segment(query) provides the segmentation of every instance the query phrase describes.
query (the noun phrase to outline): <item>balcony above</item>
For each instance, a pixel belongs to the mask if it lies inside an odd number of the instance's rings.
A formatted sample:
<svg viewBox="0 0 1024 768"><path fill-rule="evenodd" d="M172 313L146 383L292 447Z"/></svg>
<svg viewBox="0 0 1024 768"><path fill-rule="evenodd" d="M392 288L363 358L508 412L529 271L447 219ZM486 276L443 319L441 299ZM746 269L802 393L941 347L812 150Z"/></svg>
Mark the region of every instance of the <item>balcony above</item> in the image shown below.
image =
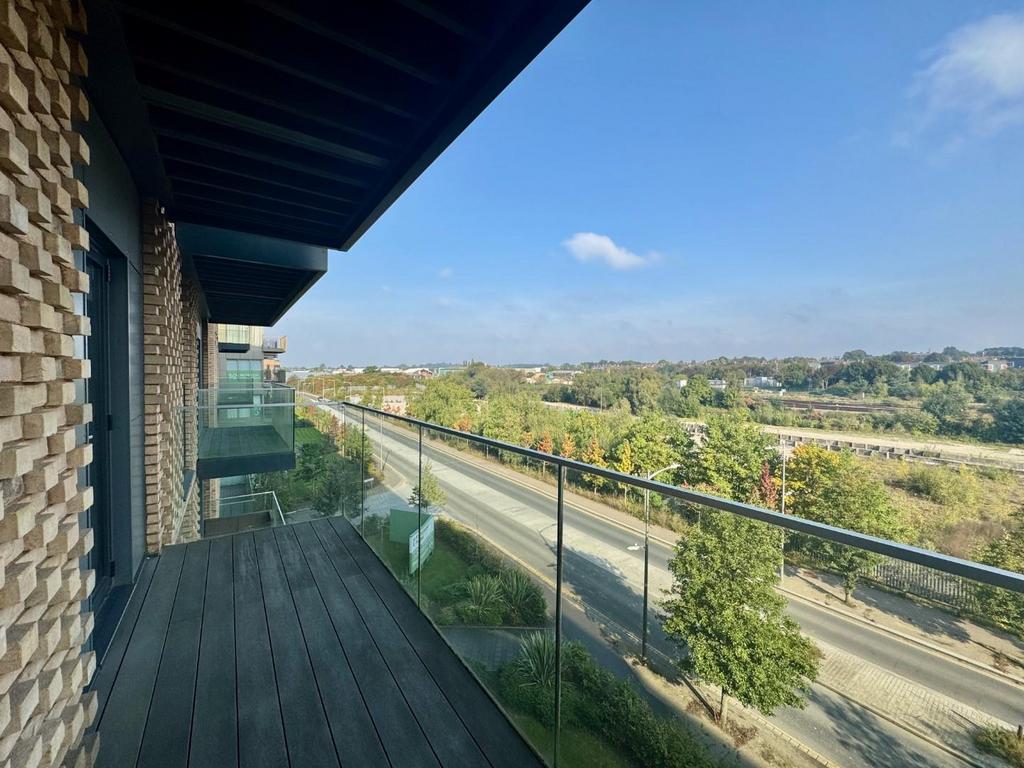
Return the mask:
<svg viewBox="0 0 1024 768"><path fill-rule="evenodd" d="M263 352L268 355L284 354L287 350L287 336L281 336L279 337L265 337L262 346Z"/></svg>
<svg viewBox="0 0 1024 768"><path fill-rule="evenodd" d="M145 563L140 580L93 683L99 699L96 726L102 734L97 768L180 765L229 767L242 765L293 766L541 766L540 762L493 701L346 520L335 518L171 547Z"/></svg>
<svg viewBox="0 0 1024 768"><path fill-rule="evenodd" d="M196 466L197 476L202 480L292 469L295 465L294 436L294 389L265 381L225 381L216 389L200 390L197 410L186 409L186 418L196 418L198 422L198 450Z"/></svg>

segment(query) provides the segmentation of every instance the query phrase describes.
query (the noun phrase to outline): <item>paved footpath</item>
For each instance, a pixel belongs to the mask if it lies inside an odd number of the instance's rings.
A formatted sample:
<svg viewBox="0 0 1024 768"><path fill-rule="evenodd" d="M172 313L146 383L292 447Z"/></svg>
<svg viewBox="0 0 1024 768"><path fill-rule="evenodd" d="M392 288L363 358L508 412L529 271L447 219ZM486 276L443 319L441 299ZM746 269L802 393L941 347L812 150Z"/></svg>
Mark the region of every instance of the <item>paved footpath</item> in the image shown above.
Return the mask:
<svg viewBox="0 0 1024 768"><path fill-rule="evenodd" d="M1010 728L1008 724L948 697L921 686L843 651L819 642L819 646L823 652L818 682L878 713L924 738L928 738L967 756L977 765L1005 768L1005 762L980 752L974 745L972 735L978 726L995 725Z"/></svg>

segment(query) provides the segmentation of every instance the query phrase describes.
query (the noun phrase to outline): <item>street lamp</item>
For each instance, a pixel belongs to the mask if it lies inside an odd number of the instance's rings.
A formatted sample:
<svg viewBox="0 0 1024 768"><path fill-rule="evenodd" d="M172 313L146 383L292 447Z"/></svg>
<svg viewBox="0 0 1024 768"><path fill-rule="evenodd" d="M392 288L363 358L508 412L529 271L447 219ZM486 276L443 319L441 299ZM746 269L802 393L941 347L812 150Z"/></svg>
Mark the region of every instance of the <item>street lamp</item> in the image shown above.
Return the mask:
<svg viewBox="0 0 1024 768"><path fill-rule="evenodd" d="M644 520L645 524L644 539L644 574L643 597L643 621L641 655L641 660L646 662L647 654L648 626L649 622L648 611L649 581L649 548L650 508L650 489L644 488ZM681 465L675 463L648 473L646 479L650 482L658 475L668 471L678 469Z"/></svg>

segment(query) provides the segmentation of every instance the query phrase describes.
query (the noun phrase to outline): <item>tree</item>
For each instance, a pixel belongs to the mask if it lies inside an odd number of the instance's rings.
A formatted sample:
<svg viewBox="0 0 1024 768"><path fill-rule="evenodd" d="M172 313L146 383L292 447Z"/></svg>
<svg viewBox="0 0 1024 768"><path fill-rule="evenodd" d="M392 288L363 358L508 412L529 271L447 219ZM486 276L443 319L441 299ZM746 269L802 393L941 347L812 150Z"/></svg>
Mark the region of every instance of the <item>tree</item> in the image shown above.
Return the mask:
<svg viewBox="0 0 1024 768"><path fill-rule="evenodd" d="M843 353L842 358L845 361L857 361L869 359L869 356L867 352L861 349L855 349Z"/></svg>
<svg viewBox="0 0 1024 768"><path fill-rule="evenodd" d="M448 377L438 377L427 382L423 391L410 405L410 412L417 418L444 426L453 427L465 417L475 410L473 395L469 389Z"/></svg>
<svg viewBox="0 0 1024 768"><path fill-rule="evenodd" d="M1001 626L1024 637L1024 594L1006 589L987 585L978 585L976 591L979 607L983 614ZM979 555L980 562L1003 569L1024 574L1024 508L1016 514L1017 526L1002 537L986 546Z"/></svg>
<svg viewBox="0 0 1024 768"><path fill-rule="evenodd" d="M622 462L624 456L628 454L628 462L623 462L622 467L630 466L631 470L615 466L619 471L643 476L674 463L681 463L692 448L692 440L676 420L667 418L657 413L648 413L631 424L625 433L618 447L617 454Z"/></svg>
<svg viewBox="0 0 1024 768"><path fill-rule="evenodd" d="M554 444L550 432L545 431L537 442L537 450L547 454L552 454L554 450Z"/></svg>
<svg viewBox="0 0 1024 768"><path fill-rule="evenodd" d="M563 435L559 450L559 454L563 457L570 459L576 458L576 445L572 437L569 433Z"/></svg>
<svg viewBox="0 0 1024 768"><path fill-rule="evenodd" d="M410 505L419 508L427 509L444 505L447 501L447 494L441 487L432 470L432 465L428 460L422 467L420 482L413 489L408 501Z"/></svg>
<svg viewBox="0 0 1024 768"><path fill-rule="evenodd" d="M994 419L993 430L997 440L1008 443L1024 443L1024 397L1017 397L1005 401L995 408L993 414Z"/></svg>
<svg viewBox="0 0 1024 768"><path fill-rule="evenodd" d="M798 516L830 525L888 539L904 539L907 534L899 513L890 500L883 484L871 476L851 452L832 452L814 445L800 445L795 448L788 464L787 485L787 510ZM848 600L855 588L859 577L879 561L879 556L865 550L806 535L792 536L793 547L842 575L844 582L844 599Z"/></svg>
<svg viewBox="0 0 1024 768"><path fill-rule="evenodd" d="M971 399L961 383L955 382L945 386L939 386L922 401L922 409L936 417L941 427L947 431L955 431L961 426Z"/></svg>
<svg viewBox="0 0 1024 768"><path fill-rule="evenodd" d="M701 405L710 405L714 399L714 391L710 386L708 378L701 375L691 377L688 381L686 388L689 397L697 403Z"/></svg>
<svg viewBox="0 0 1024 768"><path fill-rule="evenodd" d="M700 450L693 454L686 471L686 480L693 485L700 484L713 487L718 494L739 501L756 501L764 464L774 467L778 457L771 444L773 439L763 432L758 424L732 416L719 416L708 420Z"/></svg>
<svg viewBox="0 0 1024 768"><path fill-rule="evenodd" d="M683 649L682 669L722 688L721 720L725 721L728 695L770 716L781 706L803 707L811 684L817 676L819 650L801 634L799 627L786 613L786 600L775 591L781 562L781 533L765 524L714 510L705 510L699 525L693 527L677 544L669 566L674 579L669 598L663 606L668 616L663 626L667 635Z"/></svg>

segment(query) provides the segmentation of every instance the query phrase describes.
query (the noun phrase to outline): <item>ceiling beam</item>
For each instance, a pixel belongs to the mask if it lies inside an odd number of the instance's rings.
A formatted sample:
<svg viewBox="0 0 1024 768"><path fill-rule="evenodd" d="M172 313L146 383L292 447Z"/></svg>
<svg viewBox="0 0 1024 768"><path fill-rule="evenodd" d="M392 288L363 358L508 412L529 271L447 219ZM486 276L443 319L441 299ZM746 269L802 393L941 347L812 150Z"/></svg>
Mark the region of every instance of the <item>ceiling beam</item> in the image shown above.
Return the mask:
<svg viewBox="0 0 1024 768"><path fill-rule="evenodd" d="M425 49L407 35L400 36L403 28L373 11L372 6L358 3L340 3L328 6L331 19L322 21L312 17L308 7L303 14L295 10L292 4L283 4L274 0L248 0L251 4L280 19L347 47L379 62L432 85L442 85L449 81L455 73L438 66L438 51ZM358 35L347 34L345 30L358 30Z"/></svg>
<svg viewBox="0 0 1024 768"><path fill-rule="evenodd" d="M153 125L154 132L159 136L166 136L176 140L205 147L278 166L301 173L317 176L353 186L364 188L369 187L371 183L356 177L336 173L312 166L287 160L274 155L210 139L189 131Z"/></svg>
<svg viewBox="0 0 1024 768"><path fill-rule="evenodd" d="M236 200L253 199L276 205L283 206L285 210L294 209L298 212L305 212L325 214L336 217L345 217L348 212L339 208L325 208L297 201L293 198L269 195L255 191L250 187L235 187L210 182L184 176L169 172L168 177L172 182L172 189L176 195L184 190L197 187L206 192L200 193L213 195L220 193L226 193ZM345 208L350 209L355 206L348 204Z"/></svg>
<svg viewBox="0 0 1024 768"><path fill-rule="evenodd" d="M307 224L321 228L324 224L324 218L311 218L283 211L270 205L256 205L230 202L213 194L205 194L201 192L182 192L175 190L174 195L175 201L200 201L203 205L219 206L223 208L238 209L242 211L249 211L258 212L262 218L280 220L288 222L297 222L301 227ZM224 215L234 215L226 211Z"/></svg>
<svg viewBox="0 0 1024 768"><path fill-rule="evenodd" d="M478 45L486 43L487 37L484 32L471 26L456 18L452 14L443 12L433 4L416 0L396 0L399 4L429 20L435 24L459 36L472 41Z"/></svg>
<svg viewBox="0 0 1024 768"><path fill-rule="evenodd" d="M261 120L230 110L151 87L143 86L139 89L143 100L149 104L154 104L169 111L188 115L286 144L372 167L382 167L387 165L387 159Z"/></svg>
<svg viewBox="0 0 1024 768"><path fill-rule="evenodd" d="M254 172L250 173L205 159L201 160L194 157L186 157L181 153L165 150L161 155L169 175L185 178L210 178L223 179L228 176L236 180L247 188L265 189L272 194L277 194L281 190L288 190L285 194L299 192L306 196L320 200L355 204L359 202L355 196L330 193L310 188L310 184L314 182L313 178L308 177L300 183L287 183L278 177L272 178ZM188 166L184 170L181 166Z"/></svg>
<svg viewBox="0 0 1024 768"><path fill-rule="evenodd" d="M206 68L200 72L190 68L195 65L192 60L179 61L174 64L147 56L136 56L135 62L140 81L160 87L154 80L158 79L163 82L180 80L239 98L337 131L342 131L386 147L394 143L381 132L379 120L354 119L353 110L338 109L326 98L318 100L314 109L296 107L296 84L293 78L287 84L268 77L260 77L258 85L246 88L240 87L234 82L229 82L227 74L223 71L216 71L216 78L207 75L212 71ZM374 130L367 130L367 125L374 125Z"/></svg>
<svg viewBox="0 0 1024 768"><path fill-rule="evenodd" d="M199 29L171 19L161 14L122 0L115 0L120 12L159 28L205 44L316 84L327 89L373 106L380 110L411 119L416 119L416 115L408 110L398 98L383 98L386 89L381 87L372 95L347 87L340 82L323 77L318 71L281 62L261 52L254 51L243 45L229 42L230 35L219 36L205 33ZM173 4L168 7L175 11L183 8L185 4ZM216 20L216 15L206 14L203 18L210 21ZM233 21L226 28L233 29ZM239 34L245 31L239 27Z"/></svg>
<svg viewBox="0 0 1024 768"><path fill-rule="evenodd" d="M292 240L296 242L336 248L339 241L337 229L294 225L268 221L266 217L232 213L221 213L211 210L209 205L181 204L174 203L169 210L175 221L207 225L216 227Z"/></svg>

